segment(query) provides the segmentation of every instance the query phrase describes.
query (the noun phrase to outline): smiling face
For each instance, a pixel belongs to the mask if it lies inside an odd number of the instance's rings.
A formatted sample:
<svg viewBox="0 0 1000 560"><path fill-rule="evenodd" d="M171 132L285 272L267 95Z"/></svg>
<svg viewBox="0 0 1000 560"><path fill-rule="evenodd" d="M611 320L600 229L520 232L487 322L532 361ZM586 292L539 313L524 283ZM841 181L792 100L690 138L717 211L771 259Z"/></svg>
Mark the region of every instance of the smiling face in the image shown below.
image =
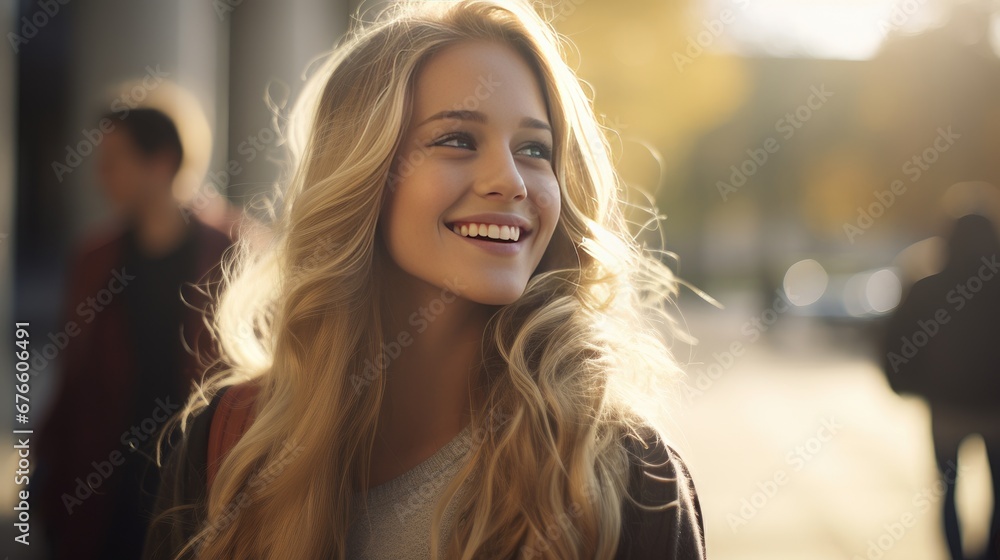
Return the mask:
<svg viewBox="0 0 1000 560"><path fill-rule="evenodd" d="M414 90L412 117L404 133L392 172L393 182L380 218L380 228L388 253L397 266L410 276L437 287L462 284L461 298L489 305L505 305L519 298L547 248L558 221L560 194L551 159L553 139L541 86L527 62L512 47L496 42L464 41L447 46L429 57L418 74Z"/></svg>

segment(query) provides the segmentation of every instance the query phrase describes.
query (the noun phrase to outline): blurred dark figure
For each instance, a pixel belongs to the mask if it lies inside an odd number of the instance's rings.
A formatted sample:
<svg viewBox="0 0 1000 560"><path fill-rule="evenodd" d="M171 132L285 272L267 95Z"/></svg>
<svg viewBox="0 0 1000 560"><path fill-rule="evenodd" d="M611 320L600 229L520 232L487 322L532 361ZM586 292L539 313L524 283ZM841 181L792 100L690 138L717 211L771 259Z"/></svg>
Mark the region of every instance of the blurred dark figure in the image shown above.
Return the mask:
<svg viewBox="0 0 1000 560"><path fill-rule="evenodd" d="M998 559L998 505L1000 501L1000 369L1000 241L991 220L981 215L966 215L955 222L948 241L948 256L943 271L915 283L890 321L886 340L883 367L894 392L921 395L930 405L934 446L938 468L947 487L943 505L945 532L952 559L964 560L955 503L955 489L958 472L957 455L960 442L970 434L980 434L985 440L993 481L994 506L986 559Z"/></svg>
<svg viewBox="0 0 1000 560"><path fill-rule="evenodd" d="M191 350L208 351L201 359L211 358L212 342L203 324L204 292L184 284L218 279L218 262L231 243L227 236L183 212L172 196L172 185L184 155L175 124L164 114L150 108L103 116L115 126L103 137L98 149L100 182L121 220L79 246L70 268L63 318L68 338L58 358L62 366L61 386L39 436L39 462L35 486L53 558L94 559L139 559L146 527L158 484L158 470L153 462L155 440L166 419L177 412L202 370Z"/></svg>

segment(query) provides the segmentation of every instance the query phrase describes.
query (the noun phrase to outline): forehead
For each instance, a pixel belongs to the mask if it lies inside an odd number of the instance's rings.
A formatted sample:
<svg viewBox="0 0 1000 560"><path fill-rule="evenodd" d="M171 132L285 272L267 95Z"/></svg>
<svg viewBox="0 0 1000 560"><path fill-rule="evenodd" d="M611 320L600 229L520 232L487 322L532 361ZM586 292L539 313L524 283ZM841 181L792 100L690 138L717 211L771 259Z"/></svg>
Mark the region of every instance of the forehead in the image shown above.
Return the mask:
<svg viewBox="0 0 1000 560"><path fill-rule="evenodd" d="M542 87L528 62L512 47L504 43L478 40L466 40L449 45L430 56L418 73L415 84L412 123L418 123L442 110L457 110L480 111L498 120L512 122L523 117L531 117L548 122Z"/></svg>
<svg viewBox="0 0 1000 560"><path fill-rule="evenodd" d="M106 133L102 142L102 147L105 147L105 153L108 149L116 151L129 151L133 149L133 143L129 132L119 126Z"/></svg>

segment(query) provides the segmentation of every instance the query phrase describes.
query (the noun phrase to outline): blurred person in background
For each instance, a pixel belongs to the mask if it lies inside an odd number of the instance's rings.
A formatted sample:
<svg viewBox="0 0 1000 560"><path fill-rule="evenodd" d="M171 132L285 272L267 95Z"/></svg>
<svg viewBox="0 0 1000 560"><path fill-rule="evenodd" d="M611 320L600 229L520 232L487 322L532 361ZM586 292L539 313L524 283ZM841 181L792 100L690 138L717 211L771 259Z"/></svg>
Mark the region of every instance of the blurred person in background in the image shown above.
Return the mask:
<svg viewBox="0 0 1000 560"><path fill-rule="evenodd" d="M1000 339L1000 240L992 222L984 216L971 214L956 220L948 240L946 263L942 271L915 283L889 322L883 356L883 367L893 391L918 395L927 400L930 406L934 447L938 468L946 486L943 506L944 524L948 547L954 560L964 560L955 497L959 445L969 435L980 434L985 440L992 476L994 504L986 559L998 559L998 526L997 505L1000 492Z"/></svg>
<svg viewBox="0 0 1000 560"><path fill-rule="evenodd" d="M151 461L154 437L169 416L178 410L203 369L192 350L201 347L204 356L211 356L209 335L203 324L204 293L188 285L216 277L217 266L231 242L227 236L196 219L175 201L172 188L185 153L175 123L163 112L146 108L104 115L101 123L114 123L99 145L98 179L119 219L78 246L69 270L63 322L77 325L60 356L62 375L57 393L40 434L39 469L35 480L52 558L139 558L153 498L158 489L158 474Z"/></svg>

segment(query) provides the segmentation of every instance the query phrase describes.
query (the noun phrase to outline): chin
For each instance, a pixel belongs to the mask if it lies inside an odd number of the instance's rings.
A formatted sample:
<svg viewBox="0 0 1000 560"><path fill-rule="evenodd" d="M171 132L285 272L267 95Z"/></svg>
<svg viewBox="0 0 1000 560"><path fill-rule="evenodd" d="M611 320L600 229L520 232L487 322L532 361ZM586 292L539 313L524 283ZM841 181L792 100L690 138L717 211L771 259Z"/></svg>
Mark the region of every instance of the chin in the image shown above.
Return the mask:
<svg viewBox="0 0 1000 560"><path fill-rule="evenodd" d="M511 286L496 286L486 290L477 290L467 293L464 299L485 305L501 306L510 304L520 298L524 291L524 285L516 286Z"/></svg>

